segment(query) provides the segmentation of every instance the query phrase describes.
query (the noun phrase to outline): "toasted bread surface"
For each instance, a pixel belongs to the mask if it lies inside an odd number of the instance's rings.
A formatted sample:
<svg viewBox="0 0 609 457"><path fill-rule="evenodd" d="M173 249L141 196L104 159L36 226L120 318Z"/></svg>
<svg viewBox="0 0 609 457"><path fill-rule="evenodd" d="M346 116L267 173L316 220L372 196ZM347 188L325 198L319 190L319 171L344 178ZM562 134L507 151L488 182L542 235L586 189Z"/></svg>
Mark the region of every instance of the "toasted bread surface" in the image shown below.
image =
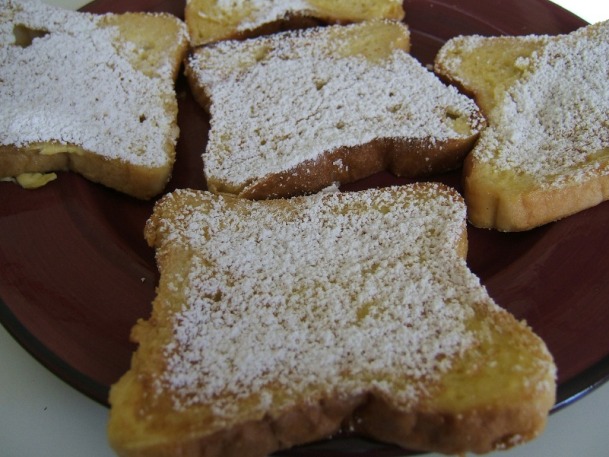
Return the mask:
<svg viewBox="0 0 609 457"><path fill-rule="evenodd" d="M350 193L324 193L290 199L254 201L200 191L180 190L167 195L158 203L146 227L146 240L155 248L161 277L151 317L136 324L131 335L139 345L130 369L110 391L111 412L108 431L111 445L122 456L150 455L263 456L280 449L328 437L342 429L406 447L451 453L482 452L508 447L535 437L543 428L555 394L555 366L543 342L530 329L495 304L466 265L465 205L456 191L438 184L429 183Z"/></svg>
<svg viewBox="0 0 609 457"><path fill-rule="evenodd" d="M400 176L418 177L459 167L484 124L484 119L473 102L453 88L443 84L407 52L410 45L408 28L403 24L389 21L371 21L366 23L318 28L241 41L227 41L197 49L187 62L186 73L196 100L210 111L211 127L203 161L208 188L215 193L228 193L255 199L292 196L318 191L334 183L350 182L386 169Z"/></svg>
<svg viewBox="0 0 609 457"><path fill-rule="evenodd" d="M59 9L36 1L22 0L6 0L1 3L0 22L0 80L0 98L3 108L0 114L0 177L16 177L22 174L67 170L73 170L92 180L139 198L149 198L161 192L169 179L175 158L175 147L178 135L177 110L174 82L188 47L188 38L185 26L180 20L167 14L136 13L97 15Z"/></svg>
<svg viewBox="0 0 609 457"><path fill-rule="evenodd" d="M460 37L448 42L438 54L435 65L436 71L465 89L477 100L490 123L465 165L465 193L470 221L477 226L509 231L527 230L565 217L609 199L609 130L607 122L609 83L607 77L607 55L609 51L609 22L588 26L565 36L485 37Z"/></svg>
<svg viewBox="0 0 609 457"><path fill-rule="evenodd" d="M551 38L546 35L506 36L485 37L478 35L471 36L459 36L450 40L439 50L434 63L434 71L449 82L474 98L486 117L490 116L493 108L500 103L505 96L506 90L523 75L526 70L524 63L535 53L539 51Z"/></svg>
<svg viewBox="0 0 609 457"><path fill-rule="evenodd" d="M400 20L404 17L403 3L398 0L259 0L252 1L198 0L187 0L185 10L185 19L194 46L202 45L221 40L247 38L289 29L311 27L319 24L348 23L379 19Z"/></svg>

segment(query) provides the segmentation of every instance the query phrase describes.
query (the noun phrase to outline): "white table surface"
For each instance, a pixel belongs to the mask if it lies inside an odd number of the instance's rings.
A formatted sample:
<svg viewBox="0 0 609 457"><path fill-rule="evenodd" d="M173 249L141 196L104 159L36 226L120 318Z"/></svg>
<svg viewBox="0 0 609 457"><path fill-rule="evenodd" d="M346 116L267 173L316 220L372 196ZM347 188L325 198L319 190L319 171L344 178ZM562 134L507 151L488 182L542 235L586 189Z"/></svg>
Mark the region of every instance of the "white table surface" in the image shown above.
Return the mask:
<svg viewBox="0 0 609 457"><path fill-rule="evenodd" d="M0 328L0 457L110 457L114 455L107 443L105 430L108 410L72 388L43 367L15 342L2 326ZM609 383L600 387L580 400L551 416L546 430L542 436L532 442L507 451L492 453L494 457L609 457ZM590 22L595 22L609 18L609 0L557 0L556 2ZM45 0L49 3L69 8L77 8L88 2L81 0ZM436 457L436 453L427 456Z"/></svg>

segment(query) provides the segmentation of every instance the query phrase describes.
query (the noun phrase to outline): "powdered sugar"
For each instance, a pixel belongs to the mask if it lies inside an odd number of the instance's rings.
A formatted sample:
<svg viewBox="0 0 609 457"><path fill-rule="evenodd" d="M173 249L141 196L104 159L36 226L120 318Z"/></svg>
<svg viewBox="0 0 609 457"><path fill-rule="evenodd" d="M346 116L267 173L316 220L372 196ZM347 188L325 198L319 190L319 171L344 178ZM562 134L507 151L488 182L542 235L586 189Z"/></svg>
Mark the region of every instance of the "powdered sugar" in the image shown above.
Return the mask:
<svg viewBox="0 0 609 457"><path fill-rule="evenodd" d="M13 44L15 39L14 32L15 23L24 25L32 29L41 31L45 30L73 34L89 33L95 29L97 20L96 16L60 9L36 0L0 0L0 46Z"/></svg>
<svg viewBox="0 0 609 457"><path fill-rule="evenodd" d="M529 66L527 73L510 88L503 101L493 113L491 126L482 136L475 153L480 161L490 163L499 170L511 170L517 173L524 173L544 186L562 186L567 181L582 181L598 173L609 154L609 131L607 127L609 108L609 71L606 64L609 53L609 21L549 41L541 51L526 62Z"/></svg>
<svg viewBox="0 0 609 457"><path fill-rule="evenodd" d="M0 144L22 147L39 143L71 144L106 157L146 166L165 166L170 159L167 153L167 140L176 137L173 114L166 111L162 101L174 98L173 81L169 73L160 78L151 78L136 70L128 58L137 51L131 46L118 40L118 29L99 25L99 17L77 12L57 9L34 1L11 1L3 0L0 21L0 98L2 106L0 113ZM15 45L14 26L46 33L25 47Z"/></svg>
<svg viewBox="0 0 609 457"><path fill-rule="evenodd" d="M176 408L213 401L215 415L229 415L234 401L252 395L261 399L258 409L263 412L272 399L276 407L307 389L316 389L320 396L335 391L350 394L372 390L385 393L406 405L422 393L416 380L431 380L449 368L453 357L468 349L473 337L465 328L474 303L492 302L455 249L463 229L465 210L462 200L432 184L425 188L377 189L355 194L327 193L292 200L293 206L281 201L264 202L232 201L205 193L170 219L162 219L155 230L160 255L191 253L187 279L179 271L166 271L168 288L174 282L184 288L185 309L174 317L174 340L166 347L167 371L159 378L158 388L174 398ZM178 191L165 199L167 206L194 195L191 191ZM280 398L272 397L278 390L286 394Z"/></svg>
<svg viewBox="0 0 609 457"><path fill-rule="evenodd" d="M452 116L461 116L470 121L478 111L473 103L454 89L445 86L411 56L399 49L381 63L359 55L341 57L341 40L328 29L309 31L288 37L283 35L246 43L226 42L203 51L192 59L191 66L211 97L211 128L204 160L206 175L237 188L269 174L281 172L340 147L364 144L380 138L434 139L438 141L466 137L455 131ZM472 132L481 127L471 120Z"/></svg>
<svg viewBox="0 0 609 457"><path fill-rule="evenodd" d="M243 11L245 5L250 13L237 25L236 30L241 31L255 29L267 23L283 19L288 15L295 12L302 14L307 12L311 8L309 3L305 0L219 0L216 5L227 13L224 14L229 15L236 11L238 12Z"/></svg>

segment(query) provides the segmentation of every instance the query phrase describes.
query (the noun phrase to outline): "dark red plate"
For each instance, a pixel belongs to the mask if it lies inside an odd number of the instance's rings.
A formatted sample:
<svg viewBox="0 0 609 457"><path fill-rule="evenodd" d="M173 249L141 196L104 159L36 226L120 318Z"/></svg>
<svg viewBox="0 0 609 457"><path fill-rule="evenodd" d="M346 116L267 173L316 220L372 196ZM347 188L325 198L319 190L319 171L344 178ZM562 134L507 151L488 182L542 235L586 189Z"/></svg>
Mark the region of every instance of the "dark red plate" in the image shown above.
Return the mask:
<svg viewBox="0 0 609 457"><path fill-rule="evenodd" d="M154 203L138 201L87 181L76 175L63 172L56 181L36 191L26 191L13 184L0 182L0 319L9 332L37 359L64 380L93 399L105 404L109 387L128 367L133 346L129 341L129 331L137 319L148 317L158 275L152 251L143 241L143 227ZM609 378L609 237L605 236L609 220L609 202L559 222L517 235L470 228L469 264L498 303L529 323L546 342L555 358L559 371L558 410ZM498 0L483 2L476 0L406 0L405 7L413 41L412 53L424 63L430 63L439 47L446 39L459 34L489 34L565 33L585 24L582 20L545 0ZM181 134L174 176L167 190L183 187L204 188L200 154L206 141L207 117L193 101L182 78L178 82ZM94 12L168 11L181 16L185 1L167 0L96 0L83 9ZM344 188L352 189L405 182L383 173ZM436 178L459 187L459 172ZM376 448L375 455L388 455L392 450ZM350 452L343 447L338 452Z"/></svg>

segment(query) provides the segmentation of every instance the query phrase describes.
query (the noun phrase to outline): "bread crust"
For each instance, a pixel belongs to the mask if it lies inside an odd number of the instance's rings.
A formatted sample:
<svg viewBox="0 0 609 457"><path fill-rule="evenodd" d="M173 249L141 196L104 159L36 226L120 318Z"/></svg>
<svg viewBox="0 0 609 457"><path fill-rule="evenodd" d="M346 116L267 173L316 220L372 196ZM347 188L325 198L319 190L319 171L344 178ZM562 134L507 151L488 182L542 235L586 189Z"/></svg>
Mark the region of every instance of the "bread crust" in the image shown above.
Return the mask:
<svg viewBox="0 0 609 457"><path fill-rule="evenodd" d="M31 173L45 173L61 171L69 171L77 173L87 179L139 199L148 200L161 193L164 189L171 176L172 166L168 164L164 166L153 168L124 162L120 160L112 160L91 152L73 146L66 152L55 152L49 155L40 153L41 148L33 147L26 149L11 147L0 147L0 168L5 176L14 177Z"/></svg>
<svg viewBox="0 0 609 457"><path fill-rule="evenodd" d="M465 159L463 170L465 199L468 206L468 218L473 225L482 228L488 228L506 232L526 231L562 219L599 204L609 198L609 175L603 174L583 182L557 188L538 188L517 183L507 186L500 184L506 182L506 177L484 164L478 163L471 155Z"/></svg>
<svg viewBox="0 0 609 457"><path fill-rule="evenodd" d="M405 140L389 138L376 140L367 144L351 147L343 147L320 156L317 160L305 162L289 170L276 174L270 175L242 188L233 188L213 179L207 179L208 189L216 193L235 194L242 198L254 199L283 198L318 192L332 183L351 183L375 173L387 170L399 177L414 178L422 178L459 168L475 142L475 138L457 139L435 143L432 150L426 141ZM336 163L342 163L338 168Z"/></svg>
<svg viewBox="0 0 609 457"><path fill-rule="evenodd" d="M358 432L373 439L395 444L404 448L454 455L470 452L481 454L507 449L529 441L539 436L545 428L546 419L545 414L539 412L552 407L555 397L547 392L540 397L531 395L526 406L516 406L511 409L505 405L484 405L460 415L454 413L423 409L412 412L399 411L382 399L373 398L358 409L356 415L359 425L353 428Z"/></svg>

